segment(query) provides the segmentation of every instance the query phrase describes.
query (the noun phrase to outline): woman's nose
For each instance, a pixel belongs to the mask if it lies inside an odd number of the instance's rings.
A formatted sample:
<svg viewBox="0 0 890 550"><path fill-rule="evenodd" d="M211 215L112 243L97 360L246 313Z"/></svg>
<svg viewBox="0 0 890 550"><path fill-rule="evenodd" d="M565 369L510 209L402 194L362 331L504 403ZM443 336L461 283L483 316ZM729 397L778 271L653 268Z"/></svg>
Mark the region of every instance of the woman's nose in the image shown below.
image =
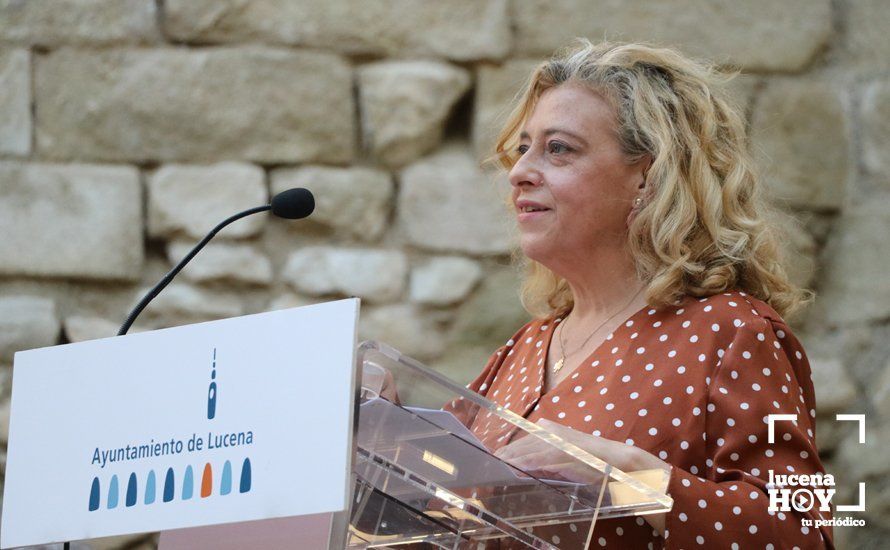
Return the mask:
<svg viewBox="0 0 890 550"><path fill-rule="evenodd" d="M542 175L538 169L530 159L528 152L524 155L520 156L509 172L508 178L512 186L517 187L525 185L538 185L542 180Z"/></svg>

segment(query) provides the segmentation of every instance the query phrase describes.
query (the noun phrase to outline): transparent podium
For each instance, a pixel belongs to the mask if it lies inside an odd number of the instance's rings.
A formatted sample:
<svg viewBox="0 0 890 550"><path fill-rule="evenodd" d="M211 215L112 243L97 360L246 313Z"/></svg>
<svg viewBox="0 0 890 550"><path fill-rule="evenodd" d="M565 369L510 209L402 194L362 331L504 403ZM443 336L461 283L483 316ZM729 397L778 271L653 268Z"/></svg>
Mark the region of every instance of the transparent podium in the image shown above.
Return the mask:
<svg viewBox="0 0 890 550"><path fill-rule="evenodd" d="M357 359L363 375L355 430L353 471L354 491L348 515L347 549L384 548L426 543L417 547L458 549L491 547L551 549L561 547L535 536L531 528L546 525L573 523L590 535L596 523L614 517L668 512L673 500L664 493L667 481L664 471L623 472L510 411L490 401L382 343L364 342L358 346ZM486 440L512 441L522 437L539 438L560 455L560 464L572 464L573 479L549 479L533 472L525 472L496 457L476 436L487 430Z"/></svg>

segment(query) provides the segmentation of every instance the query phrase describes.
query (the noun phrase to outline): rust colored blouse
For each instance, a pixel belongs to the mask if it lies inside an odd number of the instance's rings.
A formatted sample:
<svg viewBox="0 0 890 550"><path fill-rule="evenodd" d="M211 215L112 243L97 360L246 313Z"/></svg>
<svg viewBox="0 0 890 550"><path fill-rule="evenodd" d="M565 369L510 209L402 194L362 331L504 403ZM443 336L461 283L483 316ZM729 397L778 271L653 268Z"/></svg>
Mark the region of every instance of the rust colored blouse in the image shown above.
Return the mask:
<svg viewBox="0 0 890 550"><path fill-rule="evenodd" d="M687 297L669 308L643 308L626 319L574 372L546 394L541 394L547 353L558 317L530 321L491 356L485 369L468 387L534 422L546 418L577 430L644 449L674 466L667 489L675 504L666 517L664 538L639 517L602 520L596 526L590 547L691 549L696 548L748 548L803 549L833 547L831 529L803 526L801 518L817 519L831 517L815 508L810 513L768 511L768 470L780 474L824 472L815 444L815 400L809 364L801 345L778 314L768 304L737 290L700 299ZM567 525L534 528L534 534L563 548L582 548L587 535L585 526ZM510 442L509 436L493 418L480 415L470 427L492 451ZM798 422L776 422L775 444L768 444L766 416L772 413L797 414Z"/></svg>

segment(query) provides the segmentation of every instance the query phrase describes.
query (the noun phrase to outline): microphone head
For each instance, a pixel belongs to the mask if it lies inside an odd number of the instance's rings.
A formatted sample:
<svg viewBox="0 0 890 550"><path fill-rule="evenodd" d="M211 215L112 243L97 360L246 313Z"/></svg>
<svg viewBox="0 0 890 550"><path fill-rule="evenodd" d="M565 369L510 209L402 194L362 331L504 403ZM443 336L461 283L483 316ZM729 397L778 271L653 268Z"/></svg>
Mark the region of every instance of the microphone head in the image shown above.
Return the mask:
<svg viewBox="0 0 890 550"><path fill-rule="evenodd" d="M302 188L293 188L281 192L274 196L271 202L271 212L276 216L287 219L301 219L307 217L313 212L315 205L314 197L308 189Z"/></svg>

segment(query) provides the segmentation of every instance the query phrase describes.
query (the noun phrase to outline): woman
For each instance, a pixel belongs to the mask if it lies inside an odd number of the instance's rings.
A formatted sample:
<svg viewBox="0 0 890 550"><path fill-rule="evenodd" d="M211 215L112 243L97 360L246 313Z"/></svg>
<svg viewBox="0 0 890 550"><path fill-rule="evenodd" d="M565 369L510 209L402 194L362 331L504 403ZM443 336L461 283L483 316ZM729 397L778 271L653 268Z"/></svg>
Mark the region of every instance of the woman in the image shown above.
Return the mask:
<svg viewBox="0 0 890 550"><path fill-rule="evenodd" d="M775 237L767 224L747 148L743 119L724 98L716 72L671 50L637 45L594 45L586 40L537 67L497 142L498 159L509 172L522 252L529 262L522 302L536 317L497 350L471 388L626 471L660 468L669 473L668 491L675 504L668 514L600 521L591 545L624 548L831 548L831 529L804 526L800 520L830 518L830 511L776 512L768 510L768 473L823 473L815 444L814 395L807 358L782 317L809 300L809 294L790 284L779 262ZM535 437L513 439L484 418L476 418L471 429L500 456L527 470L559 475L559 466ZM534 529L535 534L567 548L583 546L586 533L569 525ZM767 414L796 414L798 421L777 424L775 445L767 442Z"/></svg>

